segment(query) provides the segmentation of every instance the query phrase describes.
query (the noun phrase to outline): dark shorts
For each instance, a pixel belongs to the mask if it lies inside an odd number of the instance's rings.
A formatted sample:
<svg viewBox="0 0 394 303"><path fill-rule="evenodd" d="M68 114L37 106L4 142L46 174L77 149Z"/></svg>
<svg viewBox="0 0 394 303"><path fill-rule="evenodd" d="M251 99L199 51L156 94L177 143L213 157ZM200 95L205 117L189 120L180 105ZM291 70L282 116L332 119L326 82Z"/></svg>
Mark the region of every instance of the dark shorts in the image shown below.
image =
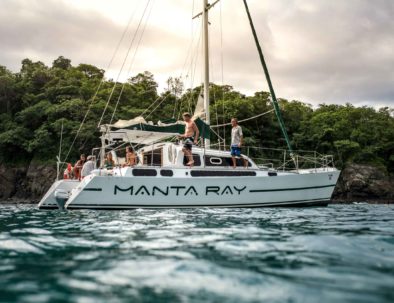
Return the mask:
<svg viewBox="0 0 394 303"><path fill-rule="evenodd" d="M192 137L189 137L185 138L183 145L184 148L188 150L192 150L193 142L194 142L194 138Z"/></svg>
<svg viewBox="0 0 394 303"><path fill-rule="evenodd" d="M241 155L241 148L236 145L232 145L231 148L231 156L236 157L240 157Z"/></svg>

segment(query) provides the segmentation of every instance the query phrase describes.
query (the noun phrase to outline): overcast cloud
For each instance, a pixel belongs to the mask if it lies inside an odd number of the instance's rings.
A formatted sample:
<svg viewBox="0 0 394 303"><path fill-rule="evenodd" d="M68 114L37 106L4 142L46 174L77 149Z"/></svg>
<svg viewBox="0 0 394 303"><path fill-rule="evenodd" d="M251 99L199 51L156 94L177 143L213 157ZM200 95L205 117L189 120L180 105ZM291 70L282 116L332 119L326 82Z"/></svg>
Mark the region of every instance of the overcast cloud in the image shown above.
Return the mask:
<svg viewBox="0 0 394 303"><path fill-rule="evenodd" d="M325 103L343 103L350 102L356 105L389 106L394 107L394 0L249 0L249 5L278 96L290 99L297 99L314 104ZM116 79L129 43L148 0L0 0L0 64L18 72L22 58L40 60L49 64L60 55L70 58L73 64L89 63L106 69L121 35L131 15L135 12L127 35L115 60L108 70L107 76ZM149 18L130 74L127 66L119 79L123 80L141 71L147 70L152 72L163 89L167 77L183 75L186 87L199 84L201 80L201 68L194 69L195 63L187 55L191 44L194 60L200 31L199 20L191 21L191 15L200 12L200 0L153 0L148 8ZM267 89L243 5L242 0L222 0L221 7L218 3L210 12L211 52L211 80L221 84L221 53L223 57L224 83L232 85L235 89L248 94ZM220 37L220 15L222 15L223 37L223 49ZM130 62L136 46L134 42L126 67ZM197 65L201 62L201 57L197 58Z"/></svg>

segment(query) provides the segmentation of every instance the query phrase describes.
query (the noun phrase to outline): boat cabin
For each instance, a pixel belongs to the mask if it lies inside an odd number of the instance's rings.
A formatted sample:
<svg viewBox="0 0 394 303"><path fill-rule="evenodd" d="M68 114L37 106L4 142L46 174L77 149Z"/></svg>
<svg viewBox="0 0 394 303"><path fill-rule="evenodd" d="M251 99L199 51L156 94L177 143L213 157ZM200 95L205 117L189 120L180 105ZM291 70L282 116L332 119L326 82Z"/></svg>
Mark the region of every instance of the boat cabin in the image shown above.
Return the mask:
<svg viewBox="0 0 394 303"><path fill-rule="evenodd" d="M146 146L138 150L139 163L144 166L175 167L184 167L188 161L182 150L183 146L181 144L167 143L159 143ZM213 167L223 168L227 167L232 168L232 158L229 151L223 151L199 148L200 147L193 147L192 152L194 163L193 167L200 167L215 168ZM248 168L258 169L257 165L248 157L242 154L243 159L237 159L237 167L244 167L244 158L247 163Z"/></svg>

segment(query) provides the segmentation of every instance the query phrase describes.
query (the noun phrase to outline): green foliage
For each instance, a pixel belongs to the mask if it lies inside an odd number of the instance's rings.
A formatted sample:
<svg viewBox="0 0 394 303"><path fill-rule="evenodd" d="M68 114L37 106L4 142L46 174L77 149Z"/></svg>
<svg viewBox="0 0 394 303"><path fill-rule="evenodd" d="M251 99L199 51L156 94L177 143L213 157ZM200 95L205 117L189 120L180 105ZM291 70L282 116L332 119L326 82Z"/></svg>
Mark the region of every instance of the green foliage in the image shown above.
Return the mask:
<svg viewBox="0 0 394 303"><path fill-rule="evenodd" d="M103 117L103 123L113 122L119 119L130 119L142 114L147 120L158 121L172 118L179 119L182 112L193 112L199 95L202 93L201 86L185 90L184 85L179 78L169 78L167 82L167 90L160 94L157 90L158 85L151 73L146 71L133 76L125 83L115 83L111 80L103 79L104 70L88 64L72 65L70 60L61 56L49 67L41 62L34 62L29 59L23 60L20 72L14 74L0 65L0 161L13 162L32 158L44 161L54 158L58 152L61 130L63 125L63 158L66 154L89 107L90 111L71 152L70 160L77 158L80 152L89 153L93 147L99 145L97 126L110 95L113 95ZM301 102L280 99L279 102L284 120L295 150L311 150L326 154L333 154L340 167L348 162L371 163L385 167L389 172L394 173L394 126L393 109L383 108L376 110L370 107L357 108L349 104L343 105L321 105L315 109L310 105ZM212 83L210 87L211 113L211 125L228 123L233 116L241 120L272 110L269 92L257 92L252 96L246 96L227 85L217 85ZM274 113L271 112L263 116L242 123L246 144L254 146L285 149L286 145ZM212 142L220 136L229 144L230 126L215 128L217 135L212 135ZM112 117L116 105L117 109Z"/></svg>

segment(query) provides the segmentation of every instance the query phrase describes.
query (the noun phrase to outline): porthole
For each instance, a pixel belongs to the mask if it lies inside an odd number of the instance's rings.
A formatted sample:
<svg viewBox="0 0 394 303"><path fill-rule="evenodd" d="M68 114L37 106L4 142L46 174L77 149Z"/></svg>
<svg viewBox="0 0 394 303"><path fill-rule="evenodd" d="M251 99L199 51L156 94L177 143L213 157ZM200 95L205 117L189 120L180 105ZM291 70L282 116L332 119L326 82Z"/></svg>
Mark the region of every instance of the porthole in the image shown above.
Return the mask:
<svg viewBox="0 0 394 303"><path fill-rule="evenodd" d="M216 165L221 165L222 163L222 159L217 157L210 157L209 161L210 161L211 164Z"/></svg>

